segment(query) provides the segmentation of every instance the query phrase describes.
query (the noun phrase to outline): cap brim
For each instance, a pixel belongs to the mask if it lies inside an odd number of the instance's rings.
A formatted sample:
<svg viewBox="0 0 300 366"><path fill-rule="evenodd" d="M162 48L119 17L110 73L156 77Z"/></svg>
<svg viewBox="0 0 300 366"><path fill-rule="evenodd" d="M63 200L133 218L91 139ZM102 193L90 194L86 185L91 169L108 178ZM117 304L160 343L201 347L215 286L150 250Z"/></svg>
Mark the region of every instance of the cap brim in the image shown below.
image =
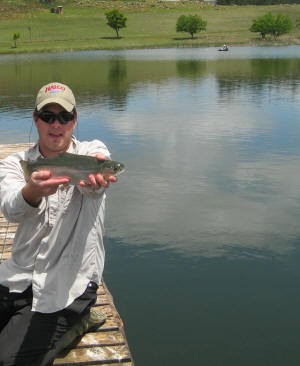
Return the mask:
<svg viewBox="0 0 300 366"><path fill-rule="evenodd" d="M75 107L76 106L60 98L50 98L45 100L36 106L37 111L40 111L45 105L50 104L57 104L64 108L66 111L71 112Z"/></svg>

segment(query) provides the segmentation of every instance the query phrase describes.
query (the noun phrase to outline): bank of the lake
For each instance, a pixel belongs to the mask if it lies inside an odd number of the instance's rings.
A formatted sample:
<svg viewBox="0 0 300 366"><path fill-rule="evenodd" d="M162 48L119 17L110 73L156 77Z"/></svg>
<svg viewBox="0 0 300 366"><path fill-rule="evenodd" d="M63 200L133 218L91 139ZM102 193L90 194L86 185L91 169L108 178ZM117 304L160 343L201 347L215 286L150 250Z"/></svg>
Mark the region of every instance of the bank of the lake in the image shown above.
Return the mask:
<svg viewBox="0 0 300 366"><path fill-rule="evenodd" d="M64 4L62 14L51 13L50 9L62 4L54 0L49 3L42 3L37 0L2 0L0 8L0 53L26 53L55 52L79 50L103 50L149 48L218 46L225 42L230 45L281 45L300 44L300 27L295 26L290 34L284 35L275 41L271 38L262 41L258 35L248 31L253 19L268 12L285 14L290 16L294 25L300 14L300 5L248 6L217 6L197 1L156 1L152 0L140 1L81 1L71 0ZM190 39L188 33L176 33L176 21L181 14L197 14L207 21L207 31L196 34L195 39ZM121 39L116 39L114 31L106 25L105 11L114 8L119 9L127 18L127 27L120 30ZM21 33L17 44L14 48L13 33Z"/></svg>

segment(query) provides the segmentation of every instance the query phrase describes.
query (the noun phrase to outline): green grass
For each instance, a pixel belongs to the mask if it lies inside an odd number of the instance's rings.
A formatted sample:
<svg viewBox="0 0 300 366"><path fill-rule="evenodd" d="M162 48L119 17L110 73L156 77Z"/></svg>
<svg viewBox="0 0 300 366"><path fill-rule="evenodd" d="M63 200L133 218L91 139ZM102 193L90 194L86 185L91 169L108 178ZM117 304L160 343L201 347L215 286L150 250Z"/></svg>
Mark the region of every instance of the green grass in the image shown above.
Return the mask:
<svg viewBox="0 0 300 366"><path fill-rule="evenodd" d="M49 5L43 4L38 0L2 0L0 4L0 53L16 53L98 49L118 49L141 48L219 46L225 42L231 45L273 45L300 44L300 27L295 27L290 34L281 36L276 42L270 38L264 41L249 31L253 18L263 15L270 11L275 14L279 12L290 16L295 25L296 18L300 17L300 5L254 6L215 6L191 1L187 2L141 1L115 1L85 0L69 1L63 7L63 14L52 14L49 9L56 6L54 1ZM175 27L177 19L181 14L198 14L208 22L207 30L195 35L195 39L191 40L188 33L176 33ZM120 30L120 39L115 39L115 32L106 25L105 11L114 8L119 9L127 18L127 28ZM17 44L17 48L13 48L13 35L16 31L22 35ZM29 26L31 30L31 40L30 37ZM56 4L61 4L58 0Z"/></svg>

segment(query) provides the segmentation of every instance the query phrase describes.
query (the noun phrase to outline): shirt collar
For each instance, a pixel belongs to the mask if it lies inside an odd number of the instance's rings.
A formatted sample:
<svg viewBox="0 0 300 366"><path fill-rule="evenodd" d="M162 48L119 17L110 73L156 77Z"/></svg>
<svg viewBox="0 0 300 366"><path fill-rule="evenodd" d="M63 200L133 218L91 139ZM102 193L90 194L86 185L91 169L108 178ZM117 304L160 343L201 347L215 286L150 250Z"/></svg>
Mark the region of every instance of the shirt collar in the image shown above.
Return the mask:
<svg viewBox="0 0 300 366"><path fill-rule="evenodd" d="M35 160L39 158L39 157L43 158L43 156L40 152L39 148L39 144L37 141L34 146L29 149L28 154L28 159L31 160ZM72 140L67 152L72 153L77 153L78 151L78 145L79 141L74 137L76 136L72 136Z"/></svg>

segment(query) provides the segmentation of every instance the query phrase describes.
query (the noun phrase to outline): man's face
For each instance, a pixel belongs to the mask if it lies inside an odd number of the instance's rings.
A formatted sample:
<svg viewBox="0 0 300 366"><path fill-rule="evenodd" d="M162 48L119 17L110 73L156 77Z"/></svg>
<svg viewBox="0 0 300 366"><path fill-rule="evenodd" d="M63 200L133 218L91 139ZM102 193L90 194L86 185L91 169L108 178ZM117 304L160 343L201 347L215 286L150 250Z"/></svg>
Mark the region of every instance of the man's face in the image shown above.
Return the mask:
<svg viewBox="0 0 300 366"><path fill-rule="evenodd" d="M61 124L57 119L51 124L46 123L41 119L34 115L34 121L38 131L39 137L40 152L46 157L55 157L58 153L67 151L69 147L71 142L71 138L77 121L77 117L74 117L74 120L70 121L66 124ZM43 111L48 111L53 112L57 114L65 110L61 106L57 104L49 104L43 107Z"/></svg>

